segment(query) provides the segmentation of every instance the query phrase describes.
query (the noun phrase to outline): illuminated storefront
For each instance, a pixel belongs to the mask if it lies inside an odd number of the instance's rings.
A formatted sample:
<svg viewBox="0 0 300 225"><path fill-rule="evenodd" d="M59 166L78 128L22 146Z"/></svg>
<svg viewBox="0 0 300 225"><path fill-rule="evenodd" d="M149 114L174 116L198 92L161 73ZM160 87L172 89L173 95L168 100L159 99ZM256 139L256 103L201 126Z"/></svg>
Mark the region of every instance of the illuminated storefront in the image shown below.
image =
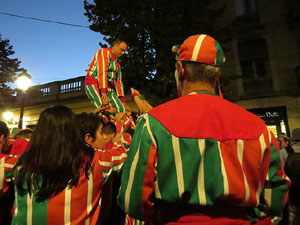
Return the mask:
<svg viewBox="0 0 300 225"><path fill-rule="evenodd" d="M277 137L282 134L287 134L285 135L290 136L288 120L287 115L287 111L286 106L280 106L278 107L262 108L246 109L249 111L255 114L265 121L265 122L267 126L274 134Z"/></svg>

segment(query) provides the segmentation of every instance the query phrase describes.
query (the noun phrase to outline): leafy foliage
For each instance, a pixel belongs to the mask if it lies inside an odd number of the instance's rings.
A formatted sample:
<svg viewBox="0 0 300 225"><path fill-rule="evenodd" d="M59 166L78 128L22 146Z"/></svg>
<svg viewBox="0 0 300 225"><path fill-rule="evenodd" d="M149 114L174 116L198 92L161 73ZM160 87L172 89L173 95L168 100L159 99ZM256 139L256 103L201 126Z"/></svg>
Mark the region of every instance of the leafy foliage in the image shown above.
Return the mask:
<svg viewBox="0 0 300 225"><path fill-rule="evenodd" d="M20 61L16 58L10 58L15 52L13 51L13 47L7 39L2 39L1 34L0 37L0 105L5 103L5 100L9 99L9 97L13 94L13 90L8 86L9 82L14 82L15 79L18 72L25 71L24 69L20 68L20 65L21 61Z"/></svg>
<svg viewBox="0 0 300 225"><path fill-rule="evenodd" d="M138 0L134 1L124 0L94 0L94 5L85 0L84 2L86 12L85 14L91 23L90 28L94 31L99 32L104 36L104 40L109 43L114 39L119 38L126 41L128 45L128 54L121 57L121 60L125 90L133 87L141 91L152 104L157 104L176 97L176 87L174 78L175 62L174 56L171 52L173 44L181 44L185 39L191 35L203 33L207 34L214 35L214 24L215 20L223 11L224 7L220 8L213 7L216 0L189 0L185 1L175 0ZM99 44L103 47L105 45Z"/></svg>

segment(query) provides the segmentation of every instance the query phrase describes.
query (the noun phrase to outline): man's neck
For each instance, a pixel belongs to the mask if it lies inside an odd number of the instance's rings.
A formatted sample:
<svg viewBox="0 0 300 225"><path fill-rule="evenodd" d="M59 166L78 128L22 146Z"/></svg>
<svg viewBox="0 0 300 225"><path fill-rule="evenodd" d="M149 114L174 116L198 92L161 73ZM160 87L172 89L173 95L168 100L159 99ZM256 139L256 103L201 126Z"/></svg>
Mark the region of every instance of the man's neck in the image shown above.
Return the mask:
<svg viewBox="0 0 300 225"><path fill-rule="evenodd" d="M197 91L205 91L213 93L215 93L215 88L212 86L210 84L198 81L199 82L190 82L184 81L183 85L183 89L182 94L183 96L191 93Z"/></svg>

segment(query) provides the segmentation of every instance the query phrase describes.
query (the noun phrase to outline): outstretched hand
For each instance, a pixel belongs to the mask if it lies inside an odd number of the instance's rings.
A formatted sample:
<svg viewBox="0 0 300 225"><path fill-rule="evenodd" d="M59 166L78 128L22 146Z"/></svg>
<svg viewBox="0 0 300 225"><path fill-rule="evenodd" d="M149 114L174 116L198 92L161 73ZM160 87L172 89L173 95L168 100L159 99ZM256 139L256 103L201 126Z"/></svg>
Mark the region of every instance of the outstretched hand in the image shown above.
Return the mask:
<svg viewBox="0 0 300 225"><path fill-rule="evenodd" d="M139 96L141 96L140 92L137 90L133 88L129 89L131 90L131 94L134 94L135 93Z"/></svg>

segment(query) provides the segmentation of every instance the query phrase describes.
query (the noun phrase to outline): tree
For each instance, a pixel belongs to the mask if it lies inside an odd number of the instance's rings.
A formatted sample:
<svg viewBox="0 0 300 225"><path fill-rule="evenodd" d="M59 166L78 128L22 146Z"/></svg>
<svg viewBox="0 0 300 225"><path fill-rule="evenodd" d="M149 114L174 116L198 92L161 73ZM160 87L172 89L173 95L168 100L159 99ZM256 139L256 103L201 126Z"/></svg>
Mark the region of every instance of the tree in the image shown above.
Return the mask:
<svg viewBox="0 0 300 225"><path fill-rule="evenodd" d="M9 57L15 53L13 50L13 46L11 45L10 44L8 39L2 39L1 34L0 36L0 105L1 105L5 104L7 100L14 92L9 85L9 82L14 82L15 79L18 72L24 71L27 71L22 68L20 68L20 65L21 61L20 61L16 58L11 58Z"/></svg>
<svg viewBox="0 0 300 225"><path fill-rule="evenodd" d="M214 35L214 24L215 20L222 12L224 7L219 8L213 7L216 0L188 0L184 2L179 0L139 0L135 1L123 0L94 0L94 5L84 0L85 14L92 23L90 27L93 31L100 32L108 43L117 38L120 38L126 41L128 45L128 55L121 60L125 90L129 90L129 87L134 87L142 92L152 104L157 104L176 97L176 87L174 78L175 62L175 57L171 52L173 44L181 44L189 35L204 33ZM105 46L100 42L101 47Z"/></svg>

